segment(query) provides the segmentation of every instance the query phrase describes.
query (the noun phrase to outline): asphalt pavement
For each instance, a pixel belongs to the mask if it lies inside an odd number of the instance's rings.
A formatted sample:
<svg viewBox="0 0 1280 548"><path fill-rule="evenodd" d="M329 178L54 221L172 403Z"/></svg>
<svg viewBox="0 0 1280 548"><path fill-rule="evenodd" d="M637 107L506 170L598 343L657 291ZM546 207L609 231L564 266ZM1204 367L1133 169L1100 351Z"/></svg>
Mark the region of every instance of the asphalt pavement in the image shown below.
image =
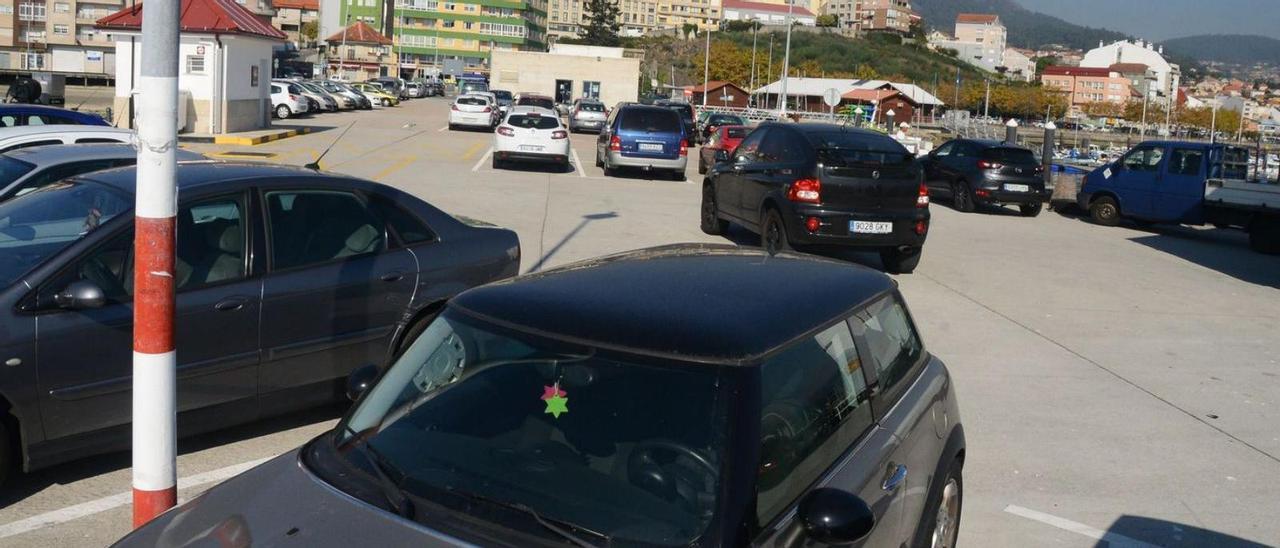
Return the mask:
<svg viewBox="0 0 1280 548"><path fill-rule="evenodd" d="M963 215L936 203L930 235L917 273L897 277L930 350L947 363L955 377L968 442L960 546L1251 546L1280 544L1280 521L1274 518L1280 484L1280 348L1275 341L1280 312L1280 258L1250 253L1242 233L1212 229L1101 227L1072 216L1048 212L1031 219L996 210ZM594 164L594 135L573 135L575 169L565 174L542 168L494 171L488 162L492 134L447 130L448 101L431 97L372 112L344 112L285 122L318 127L315 133L253 147L190 145L191 149L231 159L246 151L263 161L305 165L333 145L320 164L325 169L372 179L406 190L450 212L501 224L520 233L523 272L638 247L689 241L755 244L759 238L736 228L725 238L704 236L698 229L699 177L691 161L688 183L637 175L607 179ZM129 531L129 461L127 453L86 459L15 479L0 497L0 546L103 546ZM342 409L335 406L182 441L179 461L180 497L185 500L259 460L285 452L332 426ZM879 268L874 254L847 254L841 258Z"/></svg>

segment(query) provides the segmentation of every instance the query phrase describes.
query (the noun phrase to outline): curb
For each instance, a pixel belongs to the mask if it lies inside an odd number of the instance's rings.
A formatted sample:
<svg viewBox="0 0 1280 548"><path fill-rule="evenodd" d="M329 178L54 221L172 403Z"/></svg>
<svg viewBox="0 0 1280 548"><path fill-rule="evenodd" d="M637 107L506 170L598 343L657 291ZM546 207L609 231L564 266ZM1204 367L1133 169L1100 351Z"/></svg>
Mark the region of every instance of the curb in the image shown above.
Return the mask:
<svg viewBox="0 0 1280 548"><path fill-rule="evenodd" d="M312 133L312 127L301 127L250 137L244 136L226 135L179 137L180 142L207 143L227 145L252 146L268 142L275 141L299 135Z"/></svg>

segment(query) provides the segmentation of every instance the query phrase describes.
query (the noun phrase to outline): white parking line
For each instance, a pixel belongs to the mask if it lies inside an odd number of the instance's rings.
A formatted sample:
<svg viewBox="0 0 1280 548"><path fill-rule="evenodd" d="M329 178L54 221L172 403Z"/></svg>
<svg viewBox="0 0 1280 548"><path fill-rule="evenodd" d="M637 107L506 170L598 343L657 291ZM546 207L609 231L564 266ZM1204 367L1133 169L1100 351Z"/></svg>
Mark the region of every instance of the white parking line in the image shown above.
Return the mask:
<svg viewBox="0 0 1280 548"><path fill-rule="evenodd" d="M1140 541L1126 536L1097 529L1087 525L1056 516L1014 505L1009 505L1004 508L1005 512L1036 521L1067 531L1098 540L1107 542L1111 548L1156 548L1156 545Z"/></svg>
<svg viewBox="0 0 1280 548"><path fill-rule="evenodd" d="M125 492L62 508L6 524L0 526L0 538L5 538L64 523L87 516L130 504L132 500L132 492ZM220 482L246 471L274 457L267 457L222 468L184 478L179 478L178 485L179 490L207 484Z"/></svg>
<svg viewBox="0 0 1280 548"><path fill-rule="evenodd" d="M436 131L440 132L443 132L449 129L449 127L450 126L447 125L443 126Z"/></svg>
<svg viewBox="0 0 1280 548"><path fill-rule="evenodd" d="M473 172L477 172L493 152L493 148L491 146L470 170Z"/></svg>
<svg viewBox="0 0 1280 548"><path fill-rule="evenodd" d="M585 178L585 167L582 163L576 150L577 149L570 148L573 157L574 163L576 167L576 171L579 177Z"/></svg>

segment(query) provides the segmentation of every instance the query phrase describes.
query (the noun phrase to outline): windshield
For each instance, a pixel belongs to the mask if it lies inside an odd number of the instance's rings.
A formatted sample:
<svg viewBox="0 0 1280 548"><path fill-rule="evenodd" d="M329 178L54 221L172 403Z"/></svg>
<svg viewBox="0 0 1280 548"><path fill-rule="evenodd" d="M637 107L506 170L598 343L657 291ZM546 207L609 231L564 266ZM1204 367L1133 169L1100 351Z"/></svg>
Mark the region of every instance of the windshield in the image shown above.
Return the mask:
<svg viewBox="0 0 1280 548"><path fill-rule="evenodd" d="M35 166L26 162L14 159L6 155L0 155L0 189L4 188L28 174Z"/></svg>
<svg viewBox="0 0 1280 548"><path fill-rule="evenodd" d="M825 161L841 165L864 164L894 164L911 162L914 157L908 150L895 140L884 136L850 131L830 131L809 133L810 139Z"/></svg>
<svg viewBox="0 0 1280 548"><path fill-rule="evenodd" d="M71 181L52 184L0 204L0 287L7 287L29 271L85 235L131 207L131 201L124 195L98 184Z"/></svg>
<svg viewBox="0 0 1280 548"><path fill-rule="evenodd" d="M524 506L544 517L623 542L685 546L703 535L717 506L721 462L724 458L728 390L720 386L725 372L721 365L673 366L657 361L625 360L603 355L593 348L566 344L492 326L449 309L411 345L335 432L337 448L350 463L360 465L350 449L361 440L402 475L400 486L410 495L446 505L454 498L485 499L504 506ZM650 481L654 473L674 479L659 486Z"/></svg>

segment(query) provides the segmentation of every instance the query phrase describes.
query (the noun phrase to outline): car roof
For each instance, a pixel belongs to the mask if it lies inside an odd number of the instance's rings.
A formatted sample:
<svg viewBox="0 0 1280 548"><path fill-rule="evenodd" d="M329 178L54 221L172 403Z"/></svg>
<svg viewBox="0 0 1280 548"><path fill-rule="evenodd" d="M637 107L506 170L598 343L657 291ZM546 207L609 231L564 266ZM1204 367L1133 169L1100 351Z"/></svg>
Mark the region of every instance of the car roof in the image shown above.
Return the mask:
<svg viewBox="0 0 1280 548"><path fill-rule="evenodd" d="M759 249L720 244L680 244L632 251L584 261L483 286L458 295L448 306L500 326L558 339L628 352L701 363L750 364L795 340L852 314L860 305L896 287L890 277L861 265L798 254L769 255Z"/></svg>
<svg viewBox="0 0 1280 548"><path fill-rule="evenodd" d="M200 162L179 162L175 170L175 177L179 191L196 189L211 184L234 181L240 179L273 177L302 178L326 177L336 179L351 179L343 175L320 172L296 166L260 163L242 162L204 161ZM89 181L109 186L132 194L136 187L136 165L99 171L75 177L75 179Z"/></svg>
<svg viewBox="0 0 1280 548"><path fill-rule="evenodd" d="M510 110L510 114L536 114L549 117L559 117L552 109L533 105L519 105L514 107Z"/></svg>
<svg viewBox="0 0 1280 548"><path fill-rule="evenodd" d="M56 165L77 161L126 158L137 156L137 150L131 144L117 143L87 143L85 144L67 144L20 148L4 153L9 157L38 166ZM205 159L204 155L178 148L176 152L178 161L188 161Z"/></svg>
<svg viewBox="0 0 1280 548"><path fill-rule="evenodd" d="M122 133L133 134L133 130L103 126L68 124L52 124L48 125L31 125L0 128L0 138L7 138L21 136L55 133L55 134L72 133Z"/></svg>
<svg viewBox="0 0 1280 548"><path fill-rule="evenodd" d="M0 114L19 113L35 113L55 115L96 117L98 116L90 113L81 112L65 108L34 104L0 104Z"/></svg>
<svg viewBox="0 0 1280 548"><path fill-rule="evenodd" d="M457 99L465 97L479 98L488 99L493 99L490 95L484 92L466 92L468 93L459 94L455 99L455 103Z"/></svg>

